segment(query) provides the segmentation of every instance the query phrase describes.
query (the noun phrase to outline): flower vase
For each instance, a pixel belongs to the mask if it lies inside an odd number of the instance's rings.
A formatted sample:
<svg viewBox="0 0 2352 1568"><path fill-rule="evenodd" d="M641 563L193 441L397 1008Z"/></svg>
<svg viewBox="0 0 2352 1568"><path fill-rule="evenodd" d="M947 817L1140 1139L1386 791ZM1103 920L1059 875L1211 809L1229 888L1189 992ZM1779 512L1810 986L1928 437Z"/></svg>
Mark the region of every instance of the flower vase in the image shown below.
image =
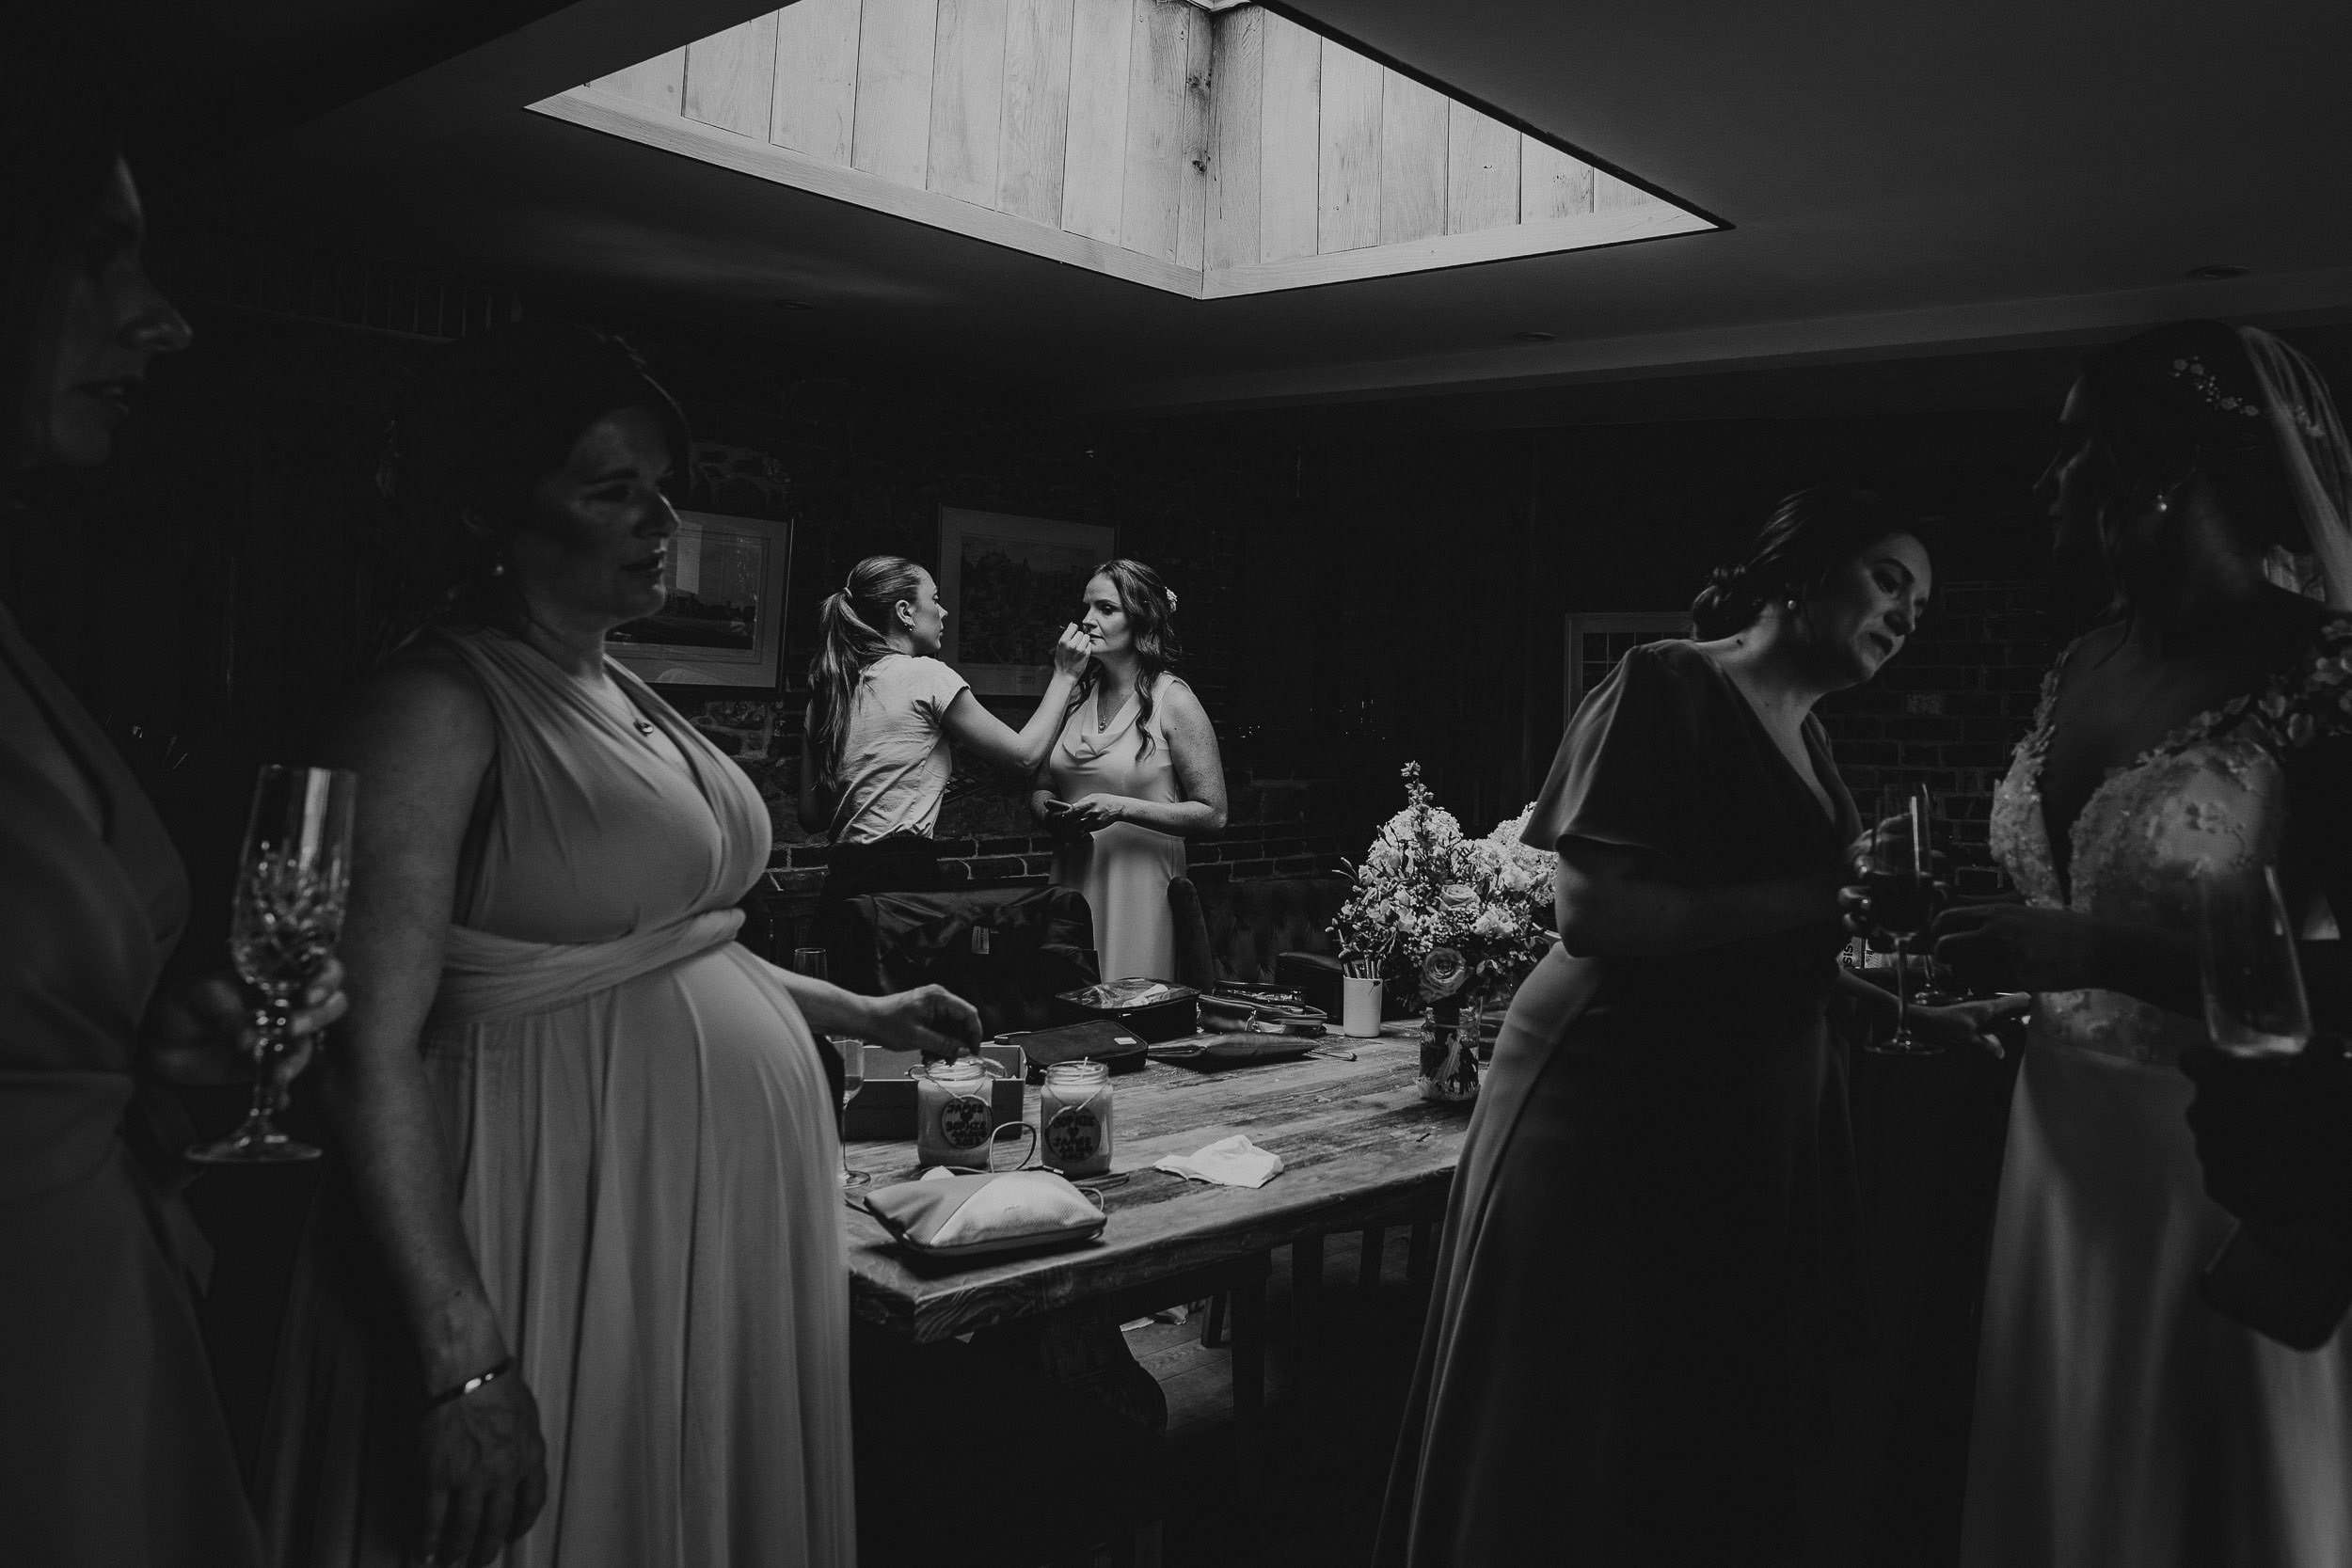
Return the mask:
<svg viewBox="0 0 2352 1568"><path fill-rule="evenodd" d="M1475 1047L1478 1029L1474 1013L1465 1017L1465 1002L1458 996L1431 1003L1424 1019L1417 1088L1422 1098L1439 1101L1466 1101L1475 1098L1479 1084L1479 1069Z"/></svg>
<svg viewBox="0 0 2352 1568"><path fill-rule="evenodd" d="M1494 1060L1494 1034L1486 1025L1486 1011L1494 1007L1494 993L1486 990L1476 990L1463 1000L1463 1036L1472 1055L1484 1065Z"/></svg>

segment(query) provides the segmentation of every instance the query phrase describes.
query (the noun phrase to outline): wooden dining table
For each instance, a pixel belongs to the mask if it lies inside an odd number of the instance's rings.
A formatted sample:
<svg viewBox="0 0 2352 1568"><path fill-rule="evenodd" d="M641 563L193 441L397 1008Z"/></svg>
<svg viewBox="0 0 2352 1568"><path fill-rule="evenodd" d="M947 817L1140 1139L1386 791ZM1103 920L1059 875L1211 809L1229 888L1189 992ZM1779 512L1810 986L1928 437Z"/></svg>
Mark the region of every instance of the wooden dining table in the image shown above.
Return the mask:
<svg viewBox="0 0 2352 1568"><path fill-rule="evenodd" d="M1424 1101L1416 1090L1417 1026L1393 1023L1376 1039L1327 1038L1307 1056L1231 1064L1159 1060L1112 1078L1114 1134L1110 1175L1097 1183L1109 1221L1099 1241L1059 1249L946 1264L913 1258L850 1196L847 1253L856 1314L922 1342L1031 1320L1093 1326L1096 1343L1116 1343L1118 1323L1171 1305L1230 1291L1237 1454L1251 1450L1263 1398L1264 1288L1275 1248L1293 1248L1295 1351L1310 1377L1325 1235L1429 1223L1440 1217L1468 1126L1470 1105ZM1189 1154L1235 1132L1281 1158L1284 1168L1258 1189L1207 1183L1152 1168L1163 1156ZM850 1141L846 1162L879 1185L920 1176L911 1126L908 1139ZM1024 1115L1035 1124L1038 1090L1026 1088ZM1023 1141L1008 1138L1003 1158L1019 1151Z"/></svg>

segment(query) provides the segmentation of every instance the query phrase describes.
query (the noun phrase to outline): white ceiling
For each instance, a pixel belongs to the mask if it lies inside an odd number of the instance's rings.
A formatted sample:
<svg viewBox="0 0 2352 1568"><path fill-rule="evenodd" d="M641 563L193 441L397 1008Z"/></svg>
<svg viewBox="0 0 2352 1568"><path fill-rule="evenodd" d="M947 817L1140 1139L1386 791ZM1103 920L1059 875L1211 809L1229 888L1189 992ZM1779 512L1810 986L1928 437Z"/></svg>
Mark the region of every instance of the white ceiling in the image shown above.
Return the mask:
<svg viewBox="0 0 2352 1568"><path fill-rule="evenodd" d="M2045 347L2187 313L2290 324L2352 319L2352 120L2344 103L2352 5L2169 0L1761 6L1630 0L1607 8L1528 0L1300 0L1298 14L1645 178L1731 225L1729 230L1272 295L1189 301L721 170L523 112L522 104L755 14L757 0L584 0L214 164L172 193L174 216L457 269L725 324L778 342L832 347L1049 391L1073 407L1180 408L1550 386L1622 377ZM2235 282L2189 282L2187 270L2217 261L2253 269Z"/></svg>

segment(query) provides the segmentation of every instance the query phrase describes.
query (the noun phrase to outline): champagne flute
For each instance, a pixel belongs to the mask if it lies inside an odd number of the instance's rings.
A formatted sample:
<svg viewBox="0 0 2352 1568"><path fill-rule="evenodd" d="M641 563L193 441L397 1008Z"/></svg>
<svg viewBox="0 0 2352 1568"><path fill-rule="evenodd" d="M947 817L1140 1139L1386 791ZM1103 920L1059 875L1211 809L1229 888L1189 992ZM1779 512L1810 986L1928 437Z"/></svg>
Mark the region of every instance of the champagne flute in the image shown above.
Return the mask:
<svg viewBox="0 0 2352 1568"><path fill-rule="evenodd" d="M1925 931L1933 911L1930 803L1924 787L1915 786L1884 790L1864 868L1864 883L1873 927L1895 940L1898 1026L1885 1041L1870 1041L1867 1048L1878 1053L1903 1055L1939 1054L1944 1047L1913 1034L1909 1028L1908 943Z"/></svg>
<svg viewBox="0 0 2352 1568"><path fill-rule="evenodd" d="M840 1104L842 1126L846 1129L846 1112L849 1105L862 1090L866 1083L865 1061L866 1041L858 1039L836 1040L843 1066L843 1076ZM842 1147L842 1185L845 1190L855 1190L868 1185L871 1180L870 1174L853 1169L848 1164L845 1138Z"/></svg>
<svg viewBox="0 0 2352 1568"><path fill-rule="evenodd" d="M842 1065L842 1083L836 1122L842 1150L841 1185L850 1191L868 1185L871 1177L848 1166L846 1148L846 1109L862 1090L865 1083L864 1041L853 1037L827 1036ZM804 975L820 980L829 979L829 950L822 946L803 946L793 949L793 969Z"/></svg>
<svg viewBox="0 0 2352 1568"><path fill-rule="evenodd" d="M2211 873L2197 881L2200 976L2209 1036L2217 1048L2234 1056L2256 1058L2291 1056L2304 1050L2312 1032L2295 935L2274 869L2265 866Z"/></svg>
<svg viewBox="0 0 2352 1568"><path fill-rule="evenodd" d="M255 784L233 902L230 944L233 967L262 1000L254 1016L254 1080L248 1115L227 1138L188 1149L188 1159L210 1164L270 1164L314 1160L322 1151L284 1134L271 1120L280 1102L273 1064L291 1049L291 1021L299 997L326 962L340 935L348 890L356 775L344 770L272 765L262 768Z"/></svg>

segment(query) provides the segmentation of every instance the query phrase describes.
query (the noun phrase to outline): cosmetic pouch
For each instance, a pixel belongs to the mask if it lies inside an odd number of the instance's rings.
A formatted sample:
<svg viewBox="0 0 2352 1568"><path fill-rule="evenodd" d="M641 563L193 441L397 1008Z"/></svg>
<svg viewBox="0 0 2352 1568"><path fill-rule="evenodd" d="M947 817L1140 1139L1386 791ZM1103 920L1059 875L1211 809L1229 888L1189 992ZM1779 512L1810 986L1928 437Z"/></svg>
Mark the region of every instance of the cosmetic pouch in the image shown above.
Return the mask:
<svg viewBox="0 0 2352 1568"><path fill-rule="evenodd" d="M862 1205L903 1245L920 1257L961 1259L1093 1241L1108 1223L1099 1196L1084 1192L1053 1171L1021 1170L895 1183L865 1194Z"/></svg>
<svg viewBox="0 0 2352 1568"><path fill-rule="evenodd" d="M1073 1022L1101 1020L1116 1023L1151 1043L1198 1033L1200 991L1196 988L1143 977L1131 977L1104 982L1057 993L1054 998L1057 1022Z"/></svg>
<svg viewBox="0 0 2352 1568"><path fill-rule="evenodd" d="M1012 1036L1002 1042L1020 1048L1032 1082L1042 1082L1043 1069L1059 1062L1088 1059L1102 1062L1115 1074L1144 1067L1148 1041L1140 1035L1114 1022L1096 1020Z"/></svg>
<svg viewBox="0 0 2352 1568"><path fill-rule="evenodd" d="M1222 993L1201 995L1198 1004L1201 1029L1208 1032L1291 1034L1317 1038L1324 1034L1328 1016L1322 1010L1292 1001L1279 1001Z"/></svg>

